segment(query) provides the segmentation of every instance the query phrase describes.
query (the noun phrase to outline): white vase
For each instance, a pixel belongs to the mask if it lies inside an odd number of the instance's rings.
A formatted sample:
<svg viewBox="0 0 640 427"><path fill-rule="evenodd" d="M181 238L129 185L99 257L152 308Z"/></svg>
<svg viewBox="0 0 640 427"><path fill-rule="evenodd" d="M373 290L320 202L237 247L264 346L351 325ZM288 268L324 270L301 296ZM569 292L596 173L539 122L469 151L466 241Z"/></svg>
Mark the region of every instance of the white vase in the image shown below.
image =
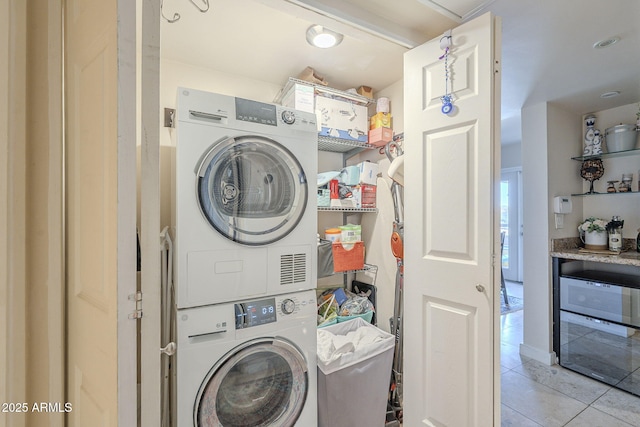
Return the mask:
<svg viewBox="0 0 640 427"><path fill-rule="evenodd" d="M585 249L608 249L608 235L606 231L590 231L592 232L586 231L584 237Z"/></svg>

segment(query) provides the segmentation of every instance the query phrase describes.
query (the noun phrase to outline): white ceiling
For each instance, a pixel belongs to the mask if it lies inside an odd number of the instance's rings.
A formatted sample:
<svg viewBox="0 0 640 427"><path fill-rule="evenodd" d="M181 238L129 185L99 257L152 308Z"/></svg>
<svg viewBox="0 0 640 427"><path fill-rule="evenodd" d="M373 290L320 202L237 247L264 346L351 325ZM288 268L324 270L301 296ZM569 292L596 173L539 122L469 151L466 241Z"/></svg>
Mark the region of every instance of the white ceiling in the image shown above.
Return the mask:
<svg viewBox="0 0 640 427"><path fill-rule="evenodd" d="M455 28L460 20L450 14L445 15L428 6L429 0L241 0L210 0L210 10L200 13L191 2L202 6L204 0L164 0L164 15L170 18L177 11L182 17L172 25L163 20L161 28L161 55L166 58L281 85L310 65L335 88L344 89L365 85L379 91L402 79L403 55L409 48L441 35L446 29ZM502 95L503 143L519 142L520 138L520 111L524 106L547 102L557 103L579 115L640 101L640 0L439 0L438 2L462 16L477 5L489 4L463 19L470 19L489 10L502 18ZM320 49L309 46L305 39L305 31L312 24L320 24L345 34L342 44L332 49ZM621 37L619 42L605 49L593 49L594 42L613 36ZM602 100L600 93L620 90L621 96Z"/></svg>

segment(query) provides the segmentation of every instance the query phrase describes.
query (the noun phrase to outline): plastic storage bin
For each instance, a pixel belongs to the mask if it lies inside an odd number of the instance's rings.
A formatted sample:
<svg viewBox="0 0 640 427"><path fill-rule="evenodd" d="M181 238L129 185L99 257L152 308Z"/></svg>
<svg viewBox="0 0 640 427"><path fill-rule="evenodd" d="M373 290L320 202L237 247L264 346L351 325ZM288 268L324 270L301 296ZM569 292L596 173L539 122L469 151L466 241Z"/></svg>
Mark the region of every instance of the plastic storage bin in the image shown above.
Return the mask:
<svg viewBox="0 0 640 427"><path fill-rule="evenodd" d="M395 339L392 335L372 325L359 317L348 321L328 326L318 331L319 338L318 361L318 427L327 427L346 426L353 427L369 427L384 426L385 422ZM338 348L349 347L349 338L353 339L354 351L344 352L338 356L328 357L319 347L326 343L327 336L325 331L335 335ZM347 335L355 331L364 333L361 335ZM378 341L370 342L373 336L377 337ZM359 345L356 340L363 343Z"/></svg>

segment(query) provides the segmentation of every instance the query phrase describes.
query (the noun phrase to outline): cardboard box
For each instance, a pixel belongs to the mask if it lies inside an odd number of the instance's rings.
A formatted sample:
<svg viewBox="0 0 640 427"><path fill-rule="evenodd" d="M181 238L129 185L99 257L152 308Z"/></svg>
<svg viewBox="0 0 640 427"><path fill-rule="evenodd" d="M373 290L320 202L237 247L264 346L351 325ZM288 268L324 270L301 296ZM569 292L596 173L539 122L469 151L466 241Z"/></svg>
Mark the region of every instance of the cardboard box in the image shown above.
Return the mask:
<svg viewBox="0 0 640 427"><path fill-rule="evenodd" d="M315 112L315 100L314 102L315 95L313 86L303 84L295 83L286 95L285 94L282 100L282 105L286 107L293 108L297 110L313 113Z"/></svg>
<svg viewBox="0 0 640 427"><path fill-rule="evenodd" d="M361 86L356 89L357 93L362 96L373 99L373 91L371 87L365 86Z"/></svg>
<svg viewBox="0 0 640 427"><path fill-rule="evenodd" d="M342 99L337 99L321 96L315 96L315 111L317 118L319 135L324 136L329 136L349 140L353 140L366 143L368 140L368 111L366 106Z"/></svg>
<svg viewBox="0 0 640 427"><path fill-rule="evenodd" d="M356 204L356 208L377 208L376 200L377 190L377 186L373 185L366 184L362 184L358 186L353 188L352 191Z"/></svg>
<svg viewBox="0 0 640 427"><path fill-rule="evenodd" d="M381 127L392 128L392 114L380 112L370 117L370 130L376 129Z"/></svg>
<svg viewBox="0 0 640 427"><path fill-rule="evenodd" d="M368 144L375 146L384 146L393 139L393 129L384 127L379 127L368 132Z"/></svg>
<svg viewBox="0 0 640 427"><path fill-rule="evenodd" d="M362 162L357 165L359 170L359 175L358 184L364 184L377 185L378 164L373 162Z"/></svg>

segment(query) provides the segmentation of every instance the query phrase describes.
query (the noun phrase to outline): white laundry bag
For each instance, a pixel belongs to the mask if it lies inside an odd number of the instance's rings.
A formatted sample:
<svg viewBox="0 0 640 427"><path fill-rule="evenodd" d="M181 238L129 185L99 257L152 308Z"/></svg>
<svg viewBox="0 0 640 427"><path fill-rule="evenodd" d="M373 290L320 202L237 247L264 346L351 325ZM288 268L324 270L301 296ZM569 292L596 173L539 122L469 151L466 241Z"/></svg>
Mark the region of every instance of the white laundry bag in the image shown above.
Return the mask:
<svg viewBox="0 0 640 427"><path fill-rule="evenodd" d="M338 323L318 330L318 427L348 426L353 427L384 427L390 381L395 340L394 336L374 326L359 317L346 322Z"/></svg>

